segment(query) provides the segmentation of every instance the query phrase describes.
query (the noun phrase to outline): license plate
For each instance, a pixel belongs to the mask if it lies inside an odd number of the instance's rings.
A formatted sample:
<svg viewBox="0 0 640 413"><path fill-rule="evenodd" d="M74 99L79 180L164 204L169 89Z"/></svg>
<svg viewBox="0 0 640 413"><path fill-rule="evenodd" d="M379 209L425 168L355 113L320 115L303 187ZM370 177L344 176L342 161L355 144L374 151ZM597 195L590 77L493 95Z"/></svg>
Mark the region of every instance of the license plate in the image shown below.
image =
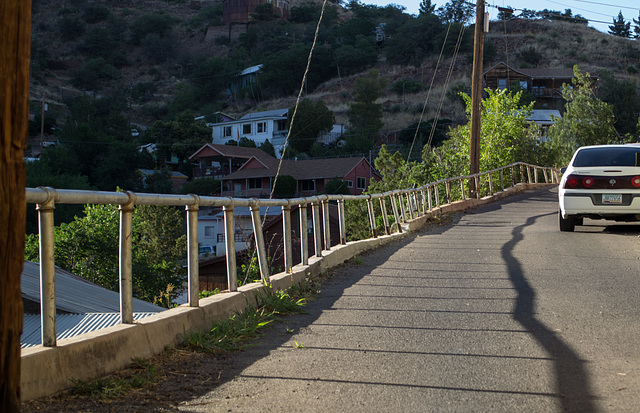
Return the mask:
<svg viewBox="0 0 640 413"><path fill-rule="evenodd" d="M602 203L605 204L621 204L622 202L622 195L620 194L603 194L602 197Z"/></svg>

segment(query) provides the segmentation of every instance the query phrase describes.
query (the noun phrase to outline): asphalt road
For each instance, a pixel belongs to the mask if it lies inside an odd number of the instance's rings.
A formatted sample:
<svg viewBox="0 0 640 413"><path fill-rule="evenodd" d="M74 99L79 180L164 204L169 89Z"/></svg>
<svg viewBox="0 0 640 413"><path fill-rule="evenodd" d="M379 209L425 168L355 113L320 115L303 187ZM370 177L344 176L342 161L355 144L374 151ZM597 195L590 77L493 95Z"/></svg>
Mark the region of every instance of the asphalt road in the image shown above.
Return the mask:
<svg viewBox="0 0 640 413"><path fill-rule="evenodd" d="M430 228L407 239L359 257L361 264L345 266L325 284L319 298L308 305L309 315L290 317L270 331L253 348L232 357L217 386L208 393L180 403L181 411L251 412L640 412L640 309L638 303L640 296L640 224L605 225L606 221L588 221L573 233L558 232L556 189L545 189L514 196L474 211L452 216L449 224Z"/></svg>

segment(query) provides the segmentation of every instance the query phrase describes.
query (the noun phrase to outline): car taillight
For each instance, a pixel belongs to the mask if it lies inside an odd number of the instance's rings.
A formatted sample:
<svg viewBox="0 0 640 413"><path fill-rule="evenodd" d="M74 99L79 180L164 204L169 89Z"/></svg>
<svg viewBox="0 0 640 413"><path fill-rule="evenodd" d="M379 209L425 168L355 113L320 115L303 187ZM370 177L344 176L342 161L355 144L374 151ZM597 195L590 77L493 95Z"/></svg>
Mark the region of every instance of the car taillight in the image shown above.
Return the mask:
<svg viewBox="0 0 640 413"><path fill-rule="evenodd" d="M584 188L588 188L592 187L594 183L594 179L590 177L585 177L584 179L583 177L582 183Z"/></svg>
<svg viewBox="0 0 640 413"><path fill-rule="evenodd" d="M565 186L565 188L576 188L578 185L579 181L576 177L572 176L569 176L566 181Z"/></svg>
<svg viewBox="0 0 640 413"><path fill-rule="evenodd" d="M636 188L640 187L640 176L635 176L631 178L631 182L632 186Z"/></svg>

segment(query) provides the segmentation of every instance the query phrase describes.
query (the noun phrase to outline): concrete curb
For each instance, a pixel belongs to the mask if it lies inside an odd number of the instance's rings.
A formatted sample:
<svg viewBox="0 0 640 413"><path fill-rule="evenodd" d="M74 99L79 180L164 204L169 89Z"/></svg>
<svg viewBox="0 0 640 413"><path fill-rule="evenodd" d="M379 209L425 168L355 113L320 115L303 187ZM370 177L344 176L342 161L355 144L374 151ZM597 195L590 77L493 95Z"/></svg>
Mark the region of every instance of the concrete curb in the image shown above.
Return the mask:
<svg viewBox="0 0 640 413"><path fill-rule="evenodd" d="M239 287L238 292L220 294L201 299L199 307L180 306L137 321L133 324L116 326L58 341L57 347L45 347L39 346L23 349L21 361L21 399L25 401L49 395L72 386L71 379L87 381L103 376L130 365L133 358L144 358L161 353L164 349L181 343L185 331L200 331L209 329L214 321L225 319L234 313L243 311L256 292L265 288L260 282ZM296 265L291 274L281 273L271 276L273 289L282 290L299 283L307 277L313 277L347 261L361 252L381 246L406 236L424 226L428 219L438 215L470 209L523 191L548 186L552 184L521 184L484 199L469 199L441 206L428 213L403 225L403 232L349 243L332 247L330 251L323 251L323 257L310 257L308 265Z"/></svg>

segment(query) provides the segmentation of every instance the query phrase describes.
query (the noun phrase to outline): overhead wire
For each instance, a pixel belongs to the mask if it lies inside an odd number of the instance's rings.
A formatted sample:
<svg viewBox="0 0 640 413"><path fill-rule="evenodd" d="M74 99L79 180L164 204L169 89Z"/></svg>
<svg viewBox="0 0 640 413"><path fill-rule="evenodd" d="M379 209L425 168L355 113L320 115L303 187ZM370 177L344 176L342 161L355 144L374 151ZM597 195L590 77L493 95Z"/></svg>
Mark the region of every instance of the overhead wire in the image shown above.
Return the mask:
<svg viewBox="0 0 640 413"><path fill-rule="evenodd" d="M300 101L306 82L307 77L309 70L314 49L317 42L320 27L326 6L327 0L323 0L321 11L316 28L313 41L310 49L306 67L301 82L300 90L299 91L291 118L288 131L285 140L272 186L269 197L269 199L272 199L275 191L277 181L281 170L284 157L289 141L292 127L294 123ZM256 250L254 250L250 259L245 276L245 283L246 281L255 256ZM266 217L268 216L269 206L267 206L265 213L265 220L261 222L261 228L264 228L266 221ZM301 234L299 235L303 236L305 235Z"/></svg>
<svg viewBox="0 0 640 413"><path fill-rule="evenodd" d="M449 23L445 36L441 50L437 60L435 68L432 76L429 88L422 110L414 135L413 139L407 158L407 162L409 162L420 128L426 109L434 83L437 73L444 51L452 23Z"/></svg>
<svg viewBox="0 0 640 413"><path fill-rule="evenodd" d="M455 65L462 41L465 29L464 25L462 25L457 41L449 68L442 91L440 99L434 120L427 143L430 146L432 142L435 132L441 111L444 103L444 99L448 88Z"/></svg>

